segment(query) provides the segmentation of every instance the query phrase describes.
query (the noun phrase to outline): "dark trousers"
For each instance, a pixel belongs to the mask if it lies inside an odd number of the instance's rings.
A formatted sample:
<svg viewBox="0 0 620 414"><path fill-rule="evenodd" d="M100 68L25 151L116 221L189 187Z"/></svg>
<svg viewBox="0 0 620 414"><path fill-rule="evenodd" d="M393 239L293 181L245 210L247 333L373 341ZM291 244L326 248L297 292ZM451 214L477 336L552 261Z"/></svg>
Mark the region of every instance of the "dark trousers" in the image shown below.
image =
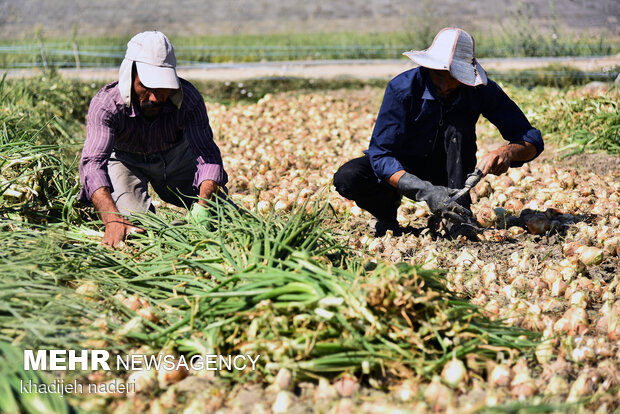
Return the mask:
<svg viewBox="0 0 620 414"><path fill-rule="evenodd" d="M339 194L348 199L353 201L361 208L369 212L378 219L383 220L396 220L397 214L397 210L401 202L401 197L395 188L384 182L379 182L371 166L368 155L363 156L349 161L340 167L334 175L334 185Z"/></svg>

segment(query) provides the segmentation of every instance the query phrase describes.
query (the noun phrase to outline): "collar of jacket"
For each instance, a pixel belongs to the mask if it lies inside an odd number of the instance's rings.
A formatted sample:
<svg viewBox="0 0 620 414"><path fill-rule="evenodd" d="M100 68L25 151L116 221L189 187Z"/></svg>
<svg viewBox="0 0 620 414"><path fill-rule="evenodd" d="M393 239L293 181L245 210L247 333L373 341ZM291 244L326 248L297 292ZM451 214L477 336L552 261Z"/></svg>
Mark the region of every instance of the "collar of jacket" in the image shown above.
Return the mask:
<svg viewBox="0 0 620 414"><path fill-rule="evenodd" d="M421 71L423 80L422 86L424 87L424 91L421 97L421 99L437 101L439 103L449 111L453 109L463 101L464 89L468 87L465 85L460 85L456 91L457 95L451 104L446 105L444 100L436 96L435 88L432 82L427 68L421 67Z"/></svg>

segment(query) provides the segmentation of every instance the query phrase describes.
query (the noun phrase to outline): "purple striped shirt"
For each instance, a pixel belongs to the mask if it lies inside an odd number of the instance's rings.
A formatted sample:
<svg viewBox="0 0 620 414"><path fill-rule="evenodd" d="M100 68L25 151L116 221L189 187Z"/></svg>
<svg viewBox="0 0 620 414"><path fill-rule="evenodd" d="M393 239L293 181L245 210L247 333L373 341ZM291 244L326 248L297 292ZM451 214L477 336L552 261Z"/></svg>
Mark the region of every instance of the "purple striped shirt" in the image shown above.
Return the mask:
<svg viewBox="0 0 620 414"><path fill-rule="evenodd" d="M186 138L192 150L197 156L198 165L193 184L197 188L203 180L212 180L222 187L229 180L223 166L220 151L214 140L203 98L193 85L184 79L179 79L183 90L183 99L180 108L167 101L159 116L150 122L140 115L139 106L133 98L131 107L127 107L122 98L116 82L104 86L95 96L90 103L87 120L87 133L79 168L82 189L80 195L80 202L90 202L93 192L102 187L112 187L107 170L107 163L113 149L130 153L151 154L168 150Z"/></svg>

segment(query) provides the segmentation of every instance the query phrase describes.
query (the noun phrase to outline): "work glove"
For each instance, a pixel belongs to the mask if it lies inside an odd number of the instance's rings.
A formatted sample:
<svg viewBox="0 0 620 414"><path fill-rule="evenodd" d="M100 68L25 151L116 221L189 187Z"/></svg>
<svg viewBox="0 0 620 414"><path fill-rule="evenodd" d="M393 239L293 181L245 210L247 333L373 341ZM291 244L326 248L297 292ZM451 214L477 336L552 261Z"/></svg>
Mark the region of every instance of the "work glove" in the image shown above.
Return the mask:
<svg viewBox="0 0 620 414"><path fill-rule="evenodd" d="M445 218L455 223L460 223L469 222L472 214L468 209L455 202L452 202L446 205L446 201L459 191L456 189L452 189L442 186L436 186L427 181L422 180L410 173L405 173L399 180L397 186L399 193L418 202L425 201L432 213L443 218Z"/></svg>
<svg viewBox="0 0 620 414"><path fill-rule="evenodd" d="M210 209L204 206L197 202L194 202L188 214L187 220L191 223L197 223L202 225L207 226L211 217Z"/></svg>

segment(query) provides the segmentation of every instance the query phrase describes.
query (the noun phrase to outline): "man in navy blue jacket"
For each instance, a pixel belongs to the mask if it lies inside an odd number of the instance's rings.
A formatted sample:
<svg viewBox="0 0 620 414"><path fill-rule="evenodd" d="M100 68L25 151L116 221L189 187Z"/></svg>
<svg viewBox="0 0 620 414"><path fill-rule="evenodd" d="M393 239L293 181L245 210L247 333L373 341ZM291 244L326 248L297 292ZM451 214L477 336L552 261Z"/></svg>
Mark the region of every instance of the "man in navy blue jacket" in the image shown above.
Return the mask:
<svg viewBox="0 0 620 414"><path fill-rule="evenodd" d="M358 206L368 211L376 218L375 233L382 236L387 229L399 231L396 214L402 195L417 201L425 201L434 215L458 223L472 213L468 210L471 200L467 195L457 202L445 203L464 185L468 174L479 168L483 174L503 174L511 167L518 167L535 158L543 151L544 145L540 131L532 127L523 113L495 82L487 79L486 73L474 57L474 40L468 33L460 29L448 28L439 32L428 50L403 53L420 66L397 76L388 84L368 149L364 156L345 163L334 175L334 185L341 195L356 202ZM480 114L492 122L509 143L476 160L476 139L475 126Z"/></svg>

